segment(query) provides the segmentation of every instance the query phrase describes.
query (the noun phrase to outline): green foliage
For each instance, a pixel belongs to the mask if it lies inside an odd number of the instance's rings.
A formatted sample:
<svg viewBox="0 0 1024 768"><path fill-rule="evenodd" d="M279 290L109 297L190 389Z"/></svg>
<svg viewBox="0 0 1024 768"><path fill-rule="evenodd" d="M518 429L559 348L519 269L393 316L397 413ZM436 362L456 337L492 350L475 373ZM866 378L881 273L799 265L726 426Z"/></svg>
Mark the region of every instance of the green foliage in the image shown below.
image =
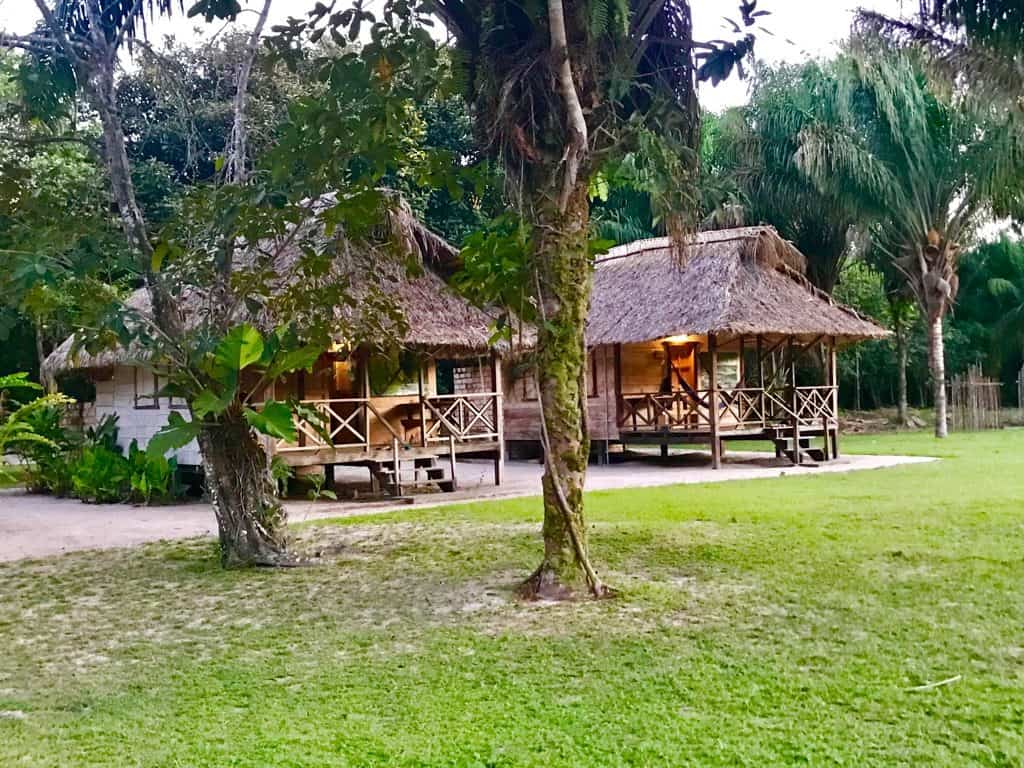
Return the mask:
<svg viewBox="0 0 1024 768"><path fill-rule="evenodd" d="M40 415L60 410L72 401L63 395L48 395L30 399L22 405L10 398L11 389L21 392L38 390L38 386L27 381L24 375L16 374L0 378L0 458L10 454L29 460L37 456L47 456L60 449L52 430L46 430L46 419ZM4 462L0 460L0 477L9 479L14 476Z"/></svg>
<svg viewBox="0 0 1024 768"><path fill-rule="evenodd" d="M287 494L289 481L294 475L294 468L289 465L280 454L276 454L271 458L270 469L271 477L275 485L278 498L285 498Z"/></svg>
<svg viewBox="0 0 1024 768"><path fill-rule="evenodd" d="M175 457L168 459L140 449L134 439L130 445L127 459L128 463L130 495L132 501L147 504L169 502L180 496L181 492L177 485L177 462Z"/></svg>
<svg viewBox="0 0 1024 768"><path fill-rule="evenodd" d="M72 490L72 471L71 460L83 442L81 435L62 426L66 410L63 406L53 405L33 412L27 419L35 433L47 439L47 443L35 443L24 447L17 453L26 465L26 485L32 491L52 494L58 496L68 496Z"/></svg>
<svg viewBox="0 0 1024 768"><path fill-rule="evenodd" d="M131 486L131 471L128 460L121 454L101 445L85 445L72 468L72 487L76 497L87 503L115 503L123 501L128 498Z"/></svg>
<svg viewBox="0 0 1024 768"><path fill-rule="evenodd" d="M84 434L84 443L86 447L94 447L121 454L122 450L118 443L119 429L119 415L115 413L110 413L103 416L96 425L87 427Z"/></svg>
<svg viewBox="0 0 1024 768"><path fill-rule="evenodd" d="M312 486L309 490L307 496L312 501L320 501L325 499L333 501L337 500L337 494L332 490L324 487L326 480L325 476L321 474L312 474L305 477Z"/></svg>

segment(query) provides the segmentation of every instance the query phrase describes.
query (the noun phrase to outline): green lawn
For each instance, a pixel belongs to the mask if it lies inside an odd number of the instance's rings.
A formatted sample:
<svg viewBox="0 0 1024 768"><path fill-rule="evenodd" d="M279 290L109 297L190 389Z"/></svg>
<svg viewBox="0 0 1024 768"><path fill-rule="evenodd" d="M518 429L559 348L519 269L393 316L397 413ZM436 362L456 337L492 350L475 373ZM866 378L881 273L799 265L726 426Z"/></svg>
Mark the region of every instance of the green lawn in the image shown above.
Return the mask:
<svg viewBox="0 0 1024 768"><path fill-rule="evenodd" d="M846 439L845 450L942 455L939 463L860 473L590 494L592 550L603 575L622 591L618 600L568 605L517 604L511 590L538 560L538 503L524 499L301 527L300 544L327 552L327 566L281 572L222 573L209 543L193 542L0 566L0 766L519 766L1024 765L1024 431L954 437L939 445L926 434ZM921 692L910 688L960 675L959 681Z"/></svg>

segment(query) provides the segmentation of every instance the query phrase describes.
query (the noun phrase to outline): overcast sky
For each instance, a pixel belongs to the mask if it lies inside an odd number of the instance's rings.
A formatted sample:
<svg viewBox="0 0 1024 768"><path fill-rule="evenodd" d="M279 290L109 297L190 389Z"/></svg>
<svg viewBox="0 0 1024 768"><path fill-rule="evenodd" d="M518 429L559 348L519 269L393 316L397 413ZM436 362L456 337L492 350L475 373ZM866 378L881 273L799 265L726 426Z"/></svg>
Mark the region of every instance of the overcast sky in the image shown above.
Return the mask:
<svg viewBox="0 0 1024 768"><path fill-rule="evenodd" d="M908 0L760 0L760 7L771 12L771 16L763 18L764 26L771 34L759 33L756 45L757 57L772 62L795 62L811 57L829 55L848 34L854 10L859 6L897 14ZM705 40L732 36L730 29L723 20L723 15L738 17L735 0L693 0L695 38ZM39 17L34 0L0 0L0 30L22 34L32 29ZM735 78L714 88L708 86L702 87L701 100L705 107L716 111L724 107L743 103L746 99L746 85ZM181 17L171 21L163 20L150 31L152 35L173 34L180 39L195 40L218 29L219 25L206 25ZM303 16L314 4L314 0L276 0L272 8L272 23L281 22L289 16ZM241 23L251 24L252 13L241 16ZM243 6L254 7L258 4L255 0L243 1Z"/></svg>

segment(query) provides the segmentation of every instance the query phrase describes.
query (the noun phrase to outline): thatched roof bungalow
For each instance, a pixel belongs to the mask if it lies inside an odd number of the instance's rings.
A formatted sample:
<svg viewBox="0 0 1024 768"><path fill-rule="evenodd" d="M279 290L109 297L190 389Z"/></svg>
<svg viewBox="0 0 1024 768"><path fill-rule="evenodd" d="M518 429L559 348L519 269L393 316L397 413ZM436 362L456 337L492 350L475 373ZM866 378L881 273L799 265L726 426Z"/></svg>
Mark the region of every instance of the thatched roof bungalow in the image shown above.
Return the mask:
<svg viewBox="0 0 1024 768"><path fill-rule="evenodd" d="M824 457L836 454L838 426L836 349L843 345L887 336L887 330L814 287L806 278L806 258L771 227L760 226L698 233L679 254L668 238L644 240L617 247L597 258L586 334L590 357L588 425L597 445L653 442L666 447L683 442L709 443L715 465L719 464L723 439L773 439L797 461L807 457L791 445L804 445L809 436L825 437ZM509 388L505 430L511 441L537 441L536 393L528 375Z"/></svg>
<svg viewBox="0 0 1024 768"><path fill-rule="evenodd" d="M638 343L679 335L762 336L790 336L806 340L826 335L841 344L887 336L887 331L849 307L843 306L806 280L806 258L790 243L779 236L773 228L763 226L698 233L680 258L667 238L644 240L614 248L597 259L587 335L589 346Z"/></svg>
<svg viewBox="0 0 1024 768"><path fill-rule="evenodd" d="M331 281L349 286L346 292L356 300L330 308L339 328L334 350L323 355L312 372L300 372L277 381L269 394L278 399L295 398L320 409L330 427L333 442L326 444L322 432L302 424L299 444L274 447L294 467L356 463L379 470L375 483L398 492L403 483L395 481L396 455L428 467L439 451L501 457L500 367L492 337L493 317L456 293L445 281L457 265L459 251L418 222L401 203L376 249L354 253L350 242L338 246ZM144 444L166 422L169 411L185 405L166 396L139 349L115 348L89 353L69 337L45 361L44 374L54 378L73 372L85 373L96 385L96 401L90 419L118 414L122 441ZM316 286L297 285L295 274L302 249L294 243L277 253L273 273L280 276L276 297L298 287L297 301L317 302ZM181 302L183 323L199 327L205 314L225 311L201 292L190 291ZM275 326L271 301L254 313L239 310L233 322L250 322L268 329ZM453 473L438 470L417 473L404 487L420 482L453 487ZM149 292L141 288L130 297L127 304L140 315L151 312ZM193 445L178 455L181 463L199 464L198 450ZM252 249L241 252L240 260L255 259Z"/></svg>

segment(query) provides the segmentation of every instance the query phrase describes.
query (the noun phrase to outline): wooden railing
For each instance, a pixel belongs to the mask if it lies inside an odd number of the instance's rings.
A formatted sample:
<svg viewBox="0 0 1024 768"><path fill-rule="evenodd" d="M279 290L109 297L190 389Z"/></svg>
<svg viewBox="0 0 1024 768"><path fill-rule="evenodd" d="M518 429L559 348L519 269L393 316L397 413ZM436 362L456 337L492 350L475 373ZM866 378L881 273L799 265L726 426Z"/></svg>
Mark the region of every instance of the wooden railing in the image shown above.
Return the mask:
<svg viewBox="0 0 1024 768"><path fill-rule="evenodd" d="M430 396L423 399L426 410L427 422L425 439L427 443L447 442L451 437L460 442L495 440L500 438L501 406L501 398L497 392Z"/></svg>
<svg viewBox="0 0 1024 768"><path fill-rule="evenodd" d="M279 452L291 452L315 450L326 448L368 448L389 446L396 442L402 446L425 445L440 443L498 440L501 434L501 397L496 393L429 396L421 398L396 397L407 417L382 414L380 408L388 412L387 397L307 400L300 403L313 418L295 415L298 442L278 441L274 449Z"/></svg>
<svg viewBox="0 0 1024 768"><path fill-rule="evenodd" d="M669 393L646 393L622 395L620 399L619 428L637 431L652 431L697 429L710 426L710 415L708 393L704 391L692 392L674 391Z"/></svg>
<svg viewBox="0 0 1024 768"><path fill-rule="evenodd" d="M775 390L752 388L724 389L717 392L719 430L765 429L777 425L791 425L796 418L802 426L821 426L823 420L834 421L837 417L835 406L835 386L812 386ZM649 393L625 394L620 397L618 425L620 429L640 432L649 431L703 431L711 429L710 403L712 394L710 390L681 391L677 390L670 393Z"/></svg>

